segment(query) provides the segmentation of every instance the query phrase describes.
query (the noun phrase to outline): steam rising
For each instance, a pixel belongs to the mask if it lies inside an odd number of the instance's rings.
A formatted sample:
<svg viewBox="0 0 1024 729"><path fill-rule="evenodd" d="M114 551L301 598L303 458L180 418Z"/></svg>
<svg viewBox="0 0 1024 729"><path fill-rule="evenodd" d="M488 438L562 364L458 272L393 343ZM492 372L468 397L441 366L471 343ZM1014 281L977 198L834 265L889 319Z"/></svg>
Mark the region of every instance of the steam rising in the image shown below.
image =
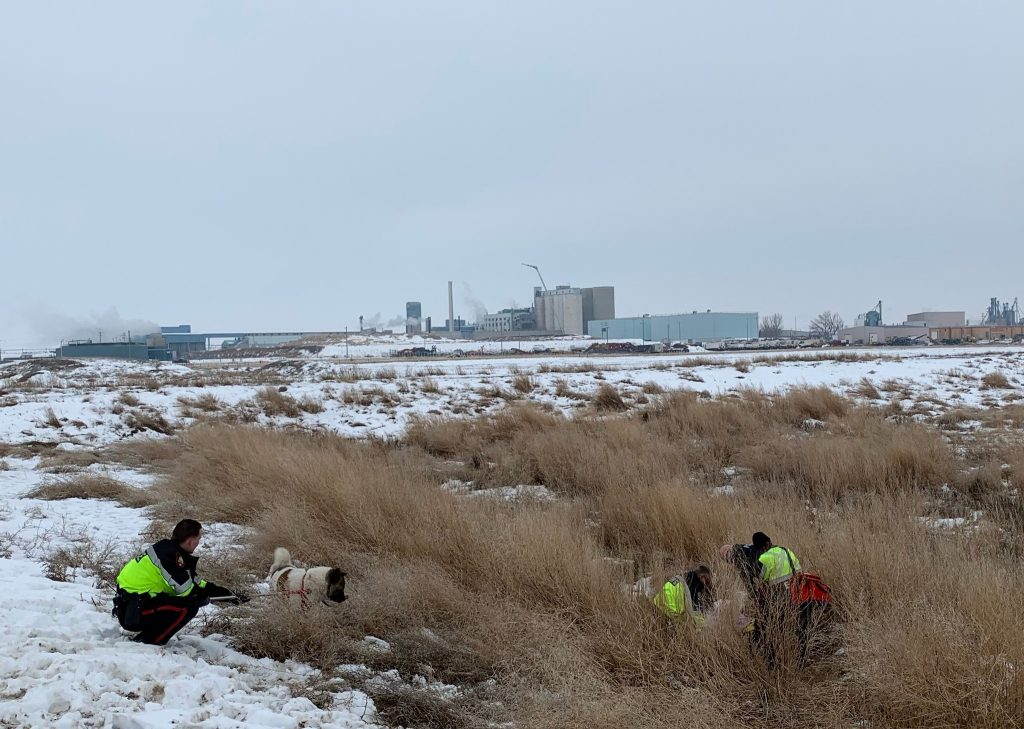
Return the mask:
<svg viewBox="0 0 1024 729"><path fill-rule="evenodd" d="M85 316L73 316L42 308L34 308L27 311L26 316L33 330L43 339L50 341L71 341L76 340L111 341L122 339L130 332L133 337L140 335L159 333L161 327L153 321L141 319L126 319L121 317L116 307L112 306L101 312L92 312Z"/></svg>

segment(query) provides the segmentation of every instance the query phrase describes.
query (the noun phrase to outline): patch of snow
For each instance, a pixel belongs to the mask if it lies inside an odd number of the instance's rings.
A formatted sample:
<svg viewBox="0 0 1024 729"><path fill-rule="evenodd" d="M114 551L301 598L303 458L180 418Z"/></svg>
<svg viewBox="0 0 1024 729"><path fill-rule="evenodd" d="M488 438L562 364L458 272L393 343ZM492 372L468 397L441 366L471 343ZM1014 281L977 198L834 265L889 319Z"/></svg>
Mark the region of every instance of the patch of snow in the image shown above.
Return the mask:
<svg viewBox="0 0 1024 729"><path fill-rule="evenodd" d="M338 689L332 708L320 710L307 699L293 696L287 684L316 679L317 671L303 664L251 658L231 649L220 636L200 637L190 625L164 648L131 643L110 614L111 591L95 587L88 579L59 583L46 578L41 564L34 559L45 546L63 544L79 535L95 540L115 539L130 543L149 524L142 511L103 501L72 499L47 503L20 496L41 482L42 474L33 470L35 460L7 459L14 469L0 472L0 547L7 545L0 561L0 609L5 627L0 633L0 726L63 727L126 727L156 729L175 725L227 729L237 727L327 727L358 729L375 726L373 703L364 693Z"/></svg>
<svg viewBox="0 0 1024 729"><path fill-rule="evenodd" d="M477 498L488 498L507 501L524 501L528 500L541 501L554 501L557 497L553 492L543 485L533 484L531 485L521 485L477 490L469 492L469 496Z"/></svg>
<svg viewBox="0 0 1024 729"><path fill-rule="evenodd" d="M384 653L391 652L392 648L390 643L374 636L365 636L362 642L369 648L377 652Z"/></svg>
<svg viewBox="0 0 1024 729"><path fill-rule="evenodd" d="M950 518L928 517L917 517L918 521L928 528L935 529L954 529L963 527L972 524L977 524L983 515L983 511L973 511L969 517L954 517Z"/></svg>

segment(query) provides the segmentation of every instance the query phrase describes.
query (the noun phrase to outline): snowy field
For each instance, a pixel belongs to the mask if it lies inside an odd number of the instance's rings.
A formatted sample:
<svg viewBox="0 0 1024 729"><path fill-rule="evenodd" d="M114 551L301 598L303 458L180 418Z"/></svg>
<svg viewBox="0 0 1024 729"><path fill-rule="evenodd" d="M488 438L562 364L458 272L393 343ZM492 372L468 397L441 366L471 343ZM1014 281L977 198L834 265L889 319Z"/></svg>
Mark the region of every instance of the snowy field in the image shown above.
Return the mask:
<svg viewBox="0 0 1024 729"><path fill-rule="evenodd" d="M126 549L143 544L140 534L150 522L142 510L125 508L108 501L86 500L43 501L23 496L43 480L35 460L7 459L0 475L0 599L4 628L0 636L0 727L110 727L155 729L173 726L232 727L372 727L373 705L363 693L338 690L332 710L320 710L306 698L294 698L290 685L315 678L316 671L300 664L257 660L233 651L220 636L200 637L195 621L166 648L131 643L110 614L110 591L97 587L93 575L69 575L69 581L54 581L47 576L45 560L57 550L82 548L101 551L113 544ZM132 471L106 469L103 473L142 486L148 477ZM210 547L217 549L217 529L212 529Z"/></svg>
<svg viewBox="0 0 1024 729"><path fill-rule="evenodd" d="M145 511L96 500L41 501L25 495L48 477L37 458L24 457L33 449L90 450L131 437L174 431L205 417L230 417L237 421L331 431L354 437L399 435L414 416L466 416L497 411L515 401L533 401L568 414L589 411L593 394L605 384L616 388L630 407L641 407L670 390L689 390L717 396L749 387L772 392L796 386L825 386L860 400L901 409L925 420L953 409L1009 406L1021 399L1024 382L1024 349L1017 347L936 347L907 350L828 350L775 355L725 354L677 354L634 356L545 356L475 360L458 358L354 364L317 357L269 362L188 366L95 360L69 363L21 362L0 366L0 443L10 453L0 461L0 609L5 627L0 636L0 727L30 726L79 727L375 727L373 702L363 693L339 684L330 708L320 709L293 689L318 677L309 666L252 659L233 650L221 635L201 636L197 620L165 649L128 642L109 613L110 590L82 569L53 578L52 555L60 549L106 551L122 559L143 543L149 521ZM97 465L88 470L146 489L153 476L143 472ZM500 498L547 498L547 494L511 491ZM264 401L266 391L286 397L285 413L280 402ZM202 548L218 550L217 528ZM466 485L452 481L444 487L459 494Z"/></svg>
<svg viewBox="0 0 1024 729"><path fill-rule="evenodd" d="M352 364L314 357L257 363L217 363L193 366L93 360L54 370L41 363L8 363L0 368L0 443L60 443L69 448L97 447L149 430L170 432L201 417L224 416L243 422L322 429L353 437L399 435L413 417L464 416L495 412L513 401L529 400L571 415L588 407L592 396L603 384L613 385L632 406L641 406L663 391L686 390L716 396L748 387L771 392L798 386L823 386L872 404L894 404L915 416L934 417L952 408L999 407L1024 398L1024 347L850 349L755 355L749 353L514 357L469 360L460 358ZM269 385L297 404L290 413L258 400L258 394ZM1006 388L983 379L995 372L1007 377Z"/></svg>

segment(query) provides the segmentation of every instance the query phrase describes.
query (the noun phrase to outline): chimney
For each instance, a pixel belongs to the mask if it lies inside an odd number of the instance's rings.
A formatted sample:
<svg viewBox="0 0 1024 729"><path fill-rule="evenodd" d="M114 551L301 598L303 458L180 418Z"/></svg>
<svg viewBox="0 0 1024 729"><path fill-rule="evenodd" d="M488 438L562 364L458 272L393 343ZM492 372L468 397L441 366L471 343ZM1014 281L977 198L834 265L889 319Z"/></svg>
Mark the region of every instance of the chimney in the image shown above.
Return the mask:
<svg viewBox="0 0 1024 729"><path fill-rule="evenodd" d="M448 330L450 334L454 334L455 330L454 310L453 303L453 285L452 281L448 281L448 295L449 313L448 317L449 321L449 325Z"/></svg>

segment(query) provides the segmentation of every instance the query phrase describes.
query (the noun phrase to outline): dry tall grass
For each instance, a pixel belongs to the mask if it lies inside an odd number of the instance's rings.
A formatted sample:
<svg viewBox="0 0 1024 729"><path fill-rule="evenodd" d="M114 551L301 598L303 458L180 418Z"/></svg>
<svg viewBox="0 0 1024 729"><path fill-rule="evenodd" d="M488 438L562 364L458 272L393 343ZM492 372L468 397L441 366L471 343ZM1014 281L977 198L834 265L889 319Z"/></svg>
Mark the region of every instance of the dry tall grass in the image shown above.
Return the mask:
<svg viewBox="0 0 1024 729"><path fill-rule="evenodd" d="M268 386L261 389L257 392L255 399L263 413L268 417L281 416L292 418L297 418L301 416L302 410L299 404L294 398L278 388Z"/></svg>
<svg viewBox="0 0 1024 729"><path fill-rule="evenodd" d="M861 409L825 390L809 389L775 397L751 390L717 402L674 392L639 414L571 420L524 405L513 405L496 415L461 421L438 419L415 421L403 443L363 442L223 425L196 427L181 436L183 452L163 489L165 514L240 522L255 527L247 558L252 573L265 571L273 548L282 544L308 563L340 564L349 572L351 600L333 611L316 613L315 628L268 610L233 628L246 649L281 656L288 652L328 666L353 661L430 675L464 686L463 701L442 710L414 695L381 697L386 716L406 726L480 726L510 720L528 727L696 727L1011 726L1024 722L1024 685L1017 669L1024 657L1017 616L1024 591L1022 509L997 478L976 466L967 476L963 452L923 425L889 422L881 411ZM675 627L624 588L638 576L660 572L664 557L680 564L711 563L720 597L729 598L739 589L737 578L716 556L719 543L747 540L754 529L765 530L835 588L844 652L828 651L804 671L787 662L770 672L727 617L700 633ZM454 495L437 488L452 460L479 486L542 483L562 497L554 503L506 503ZM987 515L969 528L940 529L919 517L983 507ZM393 652L374 658L359 641L369 633L392 642ZM1023 450L990 455L1010 459L1009 487L1019 488ZM713 495L725 466L735 475L734 495Z"/></svg>
<svg viewBox="0 0 1024 729"><path fill-rule="evenodd" d="M74 498L89 499L114 500L131 507L142 507L151 505L154 501L154 495L148 491L131 486L121 481L106 476L91 474L86 474L81 476L61 478L45 482L28 493L27 497L48 500L61 500Z"/></svg>

